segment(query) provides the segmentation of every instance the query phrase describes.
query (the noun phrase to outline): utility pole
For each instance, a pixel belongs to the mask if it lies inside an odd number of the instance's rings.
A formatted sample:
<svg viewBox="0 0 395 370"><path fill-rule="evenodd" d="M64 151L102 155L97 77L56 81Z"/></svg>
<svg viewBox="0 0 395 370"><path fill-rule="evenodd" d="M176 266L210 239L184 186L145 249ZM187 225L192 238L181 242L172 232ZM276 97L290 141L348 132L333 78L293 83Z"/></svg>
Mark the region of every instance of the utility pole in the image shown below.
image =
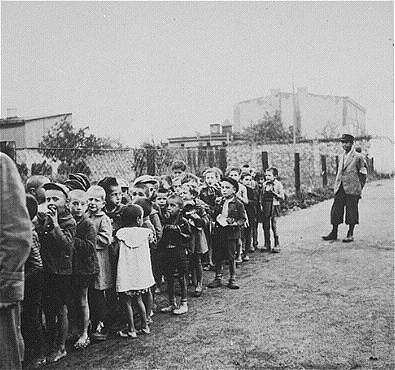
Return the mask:
<svg viewBox="0 0 395 370"><path fill-rule="evenodd" d="M296 152L296 133L297 115L295 98L294 76L292 72L292 88L293 106L293 142L294 152Z"/></svg>
<svg viewBox="0 0 395 370"><path fill-rule="evenodd" d="M297 110L295 102L295 96L294 77L292 72L292 85L293 107L293 138L294 164L295 186L295 192L298 198L300 195L300 157L299 153L296 152L296 134L297 114Z"/></svg>

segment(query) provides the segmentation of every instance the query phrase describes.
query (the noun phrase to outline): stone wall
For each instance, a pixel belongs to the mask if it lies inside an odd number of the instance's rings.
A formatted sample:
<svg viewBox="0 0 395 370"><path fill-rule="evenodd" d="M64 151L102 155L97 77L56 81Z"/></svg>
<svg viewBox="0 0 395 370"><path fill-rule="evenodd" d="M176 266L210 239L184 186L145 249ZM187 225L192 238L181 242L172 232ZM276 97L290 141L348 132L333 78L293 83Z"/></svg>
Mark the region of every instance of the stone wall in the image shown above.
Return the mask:
<svg viewBox="0 0 395 370"><path fill-rule="evenodd" d="M253 145L245 144L235 144L227 147L227 161L228 167L235 166L240 166L247 164L257 169L258 173L262 171L262 152L267 152L269 165L275 167L279 170L279 176L288 194L295 192L294 157L294 148L293 144L280 144L274 143L272 144ZM339 141L309 141L296 144L296 151L300 157L300 173L301 189L307 191L323 186L321 155L326 155L328 186L332 188L336 174L337 166L336 155L339 159L343 150ZM363 155L367 155L369 148L369 141L365 139L355 141L357 146L361 147Z"/></svg>

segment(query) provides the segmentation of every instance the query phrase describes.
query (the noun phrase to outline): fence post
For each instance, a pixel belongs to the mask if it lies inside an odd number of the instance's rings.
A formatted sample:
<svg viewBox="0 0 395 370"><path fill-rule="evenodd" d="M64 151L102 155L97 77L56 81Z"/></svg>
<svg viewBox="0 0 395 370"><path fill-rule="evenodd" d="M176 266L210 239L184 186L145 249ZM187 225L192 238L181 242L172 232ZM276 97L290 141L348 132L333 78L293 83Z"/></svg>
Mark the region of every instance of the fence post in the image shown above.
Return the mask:
<svg viewBox="0 0 395 370"><path fill-rule="evenodd" d="M214 165L215 159L214 154L214 150L216 149L210 148L208 150L208 165L209 167L213 167Z"/></svg>
<svg viewBox="0 0 395 370"><path fill-rule="evenodd" d="M372 156L370 159L370 172L373 173L374 173L374 159Z"/></svg>
<svg viewBox="0 0 395 370"><path fill-rule="evenodd" d="M336 155L336 174L337 174L339 167L339 157L340 156Z"/></svg>
<svg viewBox="0 0 395 370"><path fill-rule="evenodd" d="M262 169L263 174L268 167L269 167L268 160L268 153L267 151L263 151L261 154L262 168Z"/></svg>
<svg viewBox="0 0 395 370"><path fill-rule="evenodd" d="M155 158L156 150L153 148L147 148L147 171L148 175L154 176L155 174Z"/></svg>
<svg viewBox="0 0 395 370"><path fill-rule="evenodd" d="M298 153L294 153L294 165L295 183L295 192L298 197L300 194L300 154Z"/></svg>
<svg viewBox="0 0 395 370"><path fill-rule="evenodd" d="M219 167L224 174L226 172L227 164L227 152L226 148L220 148L219 151Z"/></svg>
<svg viewBox="0 0 395 370"><path fill-rule="evenodd" d="M322 170L321 175L322 173L322 179L323 187L326 187L327 185L327 170L326 155L321 155L321 164Z"/></svg>

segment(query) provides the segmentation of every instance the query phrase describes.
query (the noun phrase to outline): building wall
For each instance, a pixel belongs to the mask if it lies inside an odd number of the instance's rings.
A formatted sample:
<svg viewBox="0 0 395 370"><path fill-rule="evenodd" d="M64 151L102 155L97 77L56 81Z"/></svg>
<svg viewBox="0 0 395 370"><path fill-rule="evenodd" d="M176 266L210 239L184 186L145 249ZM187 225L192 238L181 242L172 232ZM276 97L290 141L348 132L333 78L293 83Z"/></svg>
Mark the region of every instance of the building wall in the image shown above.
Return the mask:
<svg viewBox="0 0 395 370"><path fill-rule="evenodd" d="M72 115L64 115L66 116L47 117L26 121L25 125L26 129L26 147L38 147L39 143L41 142L42 138L49 130L52 127L64 117L69 117L70 120Z"/></svg>
<svg viewBox="0 0 395 370"><path fill-rule="evenodd" d="M351 103L348 98L332 96L328 96L309 94L305 88L299 89L295 97L295 106L298 107L300 120L296 125L300 125L301 133L304 137L311 139L322 137L324 129L332 137L337 137L347 131L355 136L362 136L366 134L365 117L365 112L355 105ZM241 132L243 128L248 126L251 122L256 123L262 118L266 112L273 115L277 109L281 114L281 118L285 129L293 125L294 119L294 99L292 94L288 93L281 93L273 89L271 95L238 103L234 109L234 121L235 131Z"/></svg>
<svg viewBox="0 0 395 370"><path fill-rule="evenodd" d="M26 146L25 137L25 125L21 124L22 125L10 125L2 126L0 130L0 141L15 141L16 145L17 148L24 147Z"/></svg>

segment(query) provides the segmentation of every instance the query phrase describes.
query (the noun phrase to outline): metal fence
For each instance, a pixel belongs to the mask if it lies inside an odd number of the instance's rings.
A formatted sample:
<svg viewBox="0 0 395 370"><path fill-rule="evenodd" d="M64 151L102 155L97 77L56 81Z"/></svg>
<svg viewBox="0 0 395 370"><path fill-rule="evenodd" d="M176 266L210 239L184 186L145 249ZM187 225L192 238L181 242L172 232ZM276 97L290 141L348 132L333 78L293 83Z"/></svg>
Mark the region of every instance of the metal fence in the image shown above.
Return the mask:
<svg viewBox="0 0 395 370"><path fill-rule="evenodd" d="M190 149L166 148L140 148L106 149L56 148L47 148L43 150L39 148L21 148L15 150L15 159L22 177L26 177L36 174L42 174L58 180L65 179L69 173L78 172L86 173L94 182L106 176L123 177L126 181L130 181L136 177L145 174L158 175L169 174L172 163L176 160L183 160L187 165L189 171L200 176L206 168L215 166L220 168L224 171L226 167L226 148L194 148Z"/></svg>

